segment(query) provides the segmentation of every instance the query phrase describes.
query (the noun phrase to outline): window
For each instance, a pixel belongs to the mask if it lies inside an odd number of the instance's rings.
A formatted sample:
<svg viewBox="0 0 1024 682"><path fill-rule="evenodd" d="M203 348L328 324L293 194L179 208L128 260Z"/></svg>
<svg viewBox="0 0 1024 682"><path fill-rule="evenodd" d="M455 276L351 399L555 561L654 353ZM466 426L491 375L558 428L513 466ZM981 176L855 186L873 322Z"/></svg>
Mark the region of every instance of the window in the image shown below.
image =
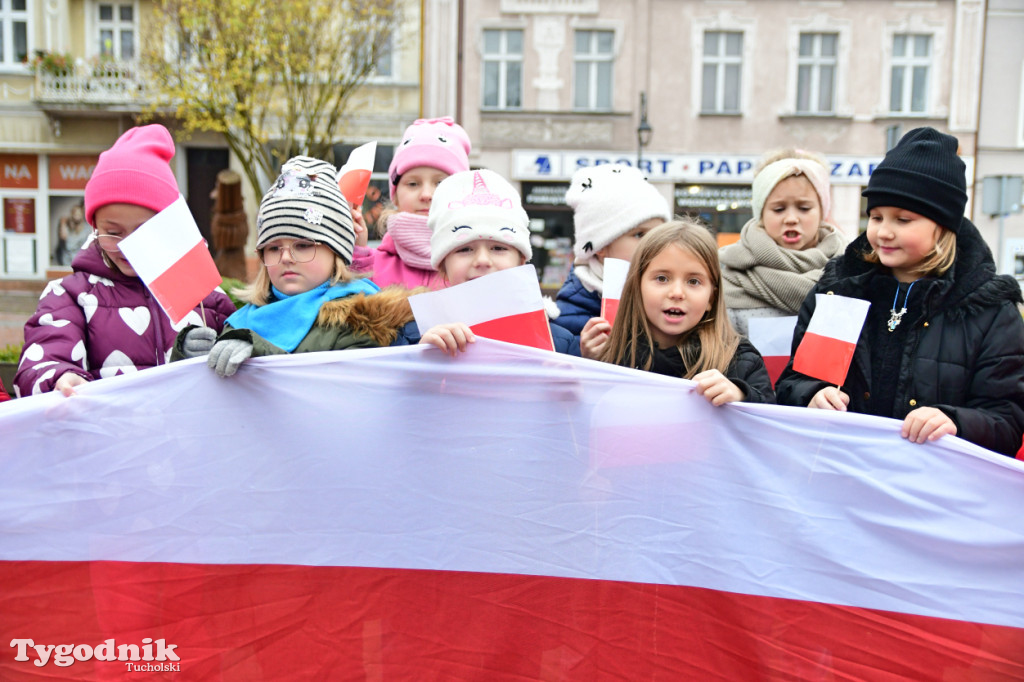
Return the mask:
<svg viewBox="0 0 1024 682"><path fill-rule="evenodd" d="M890 108L891 113L925 113L927 109L930 70L931 66L932 42L930 35L908 34L895 34L893 38L893 49L891 75Z"/></svg>
<svg viewBox="0 0 1024 682"><path fill-rule="evenodd" d="M705 113L740 113L740 93L742 65L743 33L737 32L705 31L704 38L701 111Z"/></svg>
<svg viewBox="0 0 1024 682"><path fill-rule="evenodd" d="M374 66L374 70L373 75L378 78L389 79L393 76L393 42L390 38L379 54Z"/></svg>
<svg viewBox="0 0 1024 682"><path fill-rule="evenodd" d="M575 34L574 69L574 108L578 110L610 110L612 106L612 74L614 59L614 31L578 30Z"/></svg>
<svg viewBox="0 0 1024 682"><path fill-rule="evenodd" d="M834 112L838 45L838 33L800 33L799 40L796 111L800 114L830 114Z"/></svg>
<svg viewBox="0 0 1024 682"><path fill-rule="evenodd" d="M97 5L98 13L99 48L98 52L101 56L119 60L131 60L135 58L136 40L135 8L133 3L115 4L103 3Z"/></svg>
<svg viewBox="0 0 1024 682"><path fill-rule="evenodd" d="M523 30L501 30L493 29L484 31L483 68L483 106L487 108L502 109L517 109L522 107L522 80Z"/></svg>
<svg viewBox="0 0 1024 682"><path fill-rule="evenodd" d="M27 62L29 55L28 34L29 14L26 7L27 0L0 0L0 66L12 66Z"/></svg>

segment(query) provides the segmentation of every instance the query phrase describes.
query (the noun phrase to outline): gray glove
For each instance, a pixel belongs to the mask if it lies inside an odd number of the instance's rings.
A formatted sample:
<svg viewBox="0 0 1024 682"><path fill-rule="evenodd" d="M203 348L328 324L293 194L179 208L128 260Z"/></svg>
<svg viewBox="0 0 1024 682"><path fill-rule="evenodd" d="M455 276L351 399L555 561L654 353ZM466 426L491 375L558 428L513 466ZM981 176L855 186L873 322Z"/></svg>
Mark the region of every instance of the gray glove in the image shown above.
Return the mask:
<svg viewBox="0 0 1024 682"><path fill-rule="evenodd" d="M182 349L184 358L193 358L203 356L208 354L213 346L217 335L214 330L208 327L194 327L187 332L182 345Z"/></svg>
<svg viewBox="0 0 1024 682"><path fill-rule="evenodd" d="M212 369L222 378L234 375L241 364L252 355L253 345L250 341L238 339L222 339L214 344L208 356L207 364Z"/></svg>

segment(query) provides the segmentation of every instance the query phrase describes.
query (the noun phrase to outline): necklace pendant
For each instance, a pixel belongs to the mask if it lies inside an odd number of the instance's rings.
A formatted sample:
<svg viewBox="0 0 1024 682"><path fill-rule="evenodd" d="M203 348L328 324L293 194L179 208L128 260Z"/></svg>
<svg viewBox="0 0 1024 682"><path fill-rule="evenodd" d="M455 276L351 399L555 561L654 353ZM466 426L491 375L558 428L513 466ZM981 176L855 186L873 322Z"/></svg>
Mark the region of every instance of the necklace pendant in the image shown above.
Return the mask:
<svg viewBox="0 0 1024 682"><path fill-rule="evenodd" d="M889 332L894 332L900 323L903 316L908 310L904 307L898 312L893 308L891 311L891 315L889 320L887 326Z"/></svg>

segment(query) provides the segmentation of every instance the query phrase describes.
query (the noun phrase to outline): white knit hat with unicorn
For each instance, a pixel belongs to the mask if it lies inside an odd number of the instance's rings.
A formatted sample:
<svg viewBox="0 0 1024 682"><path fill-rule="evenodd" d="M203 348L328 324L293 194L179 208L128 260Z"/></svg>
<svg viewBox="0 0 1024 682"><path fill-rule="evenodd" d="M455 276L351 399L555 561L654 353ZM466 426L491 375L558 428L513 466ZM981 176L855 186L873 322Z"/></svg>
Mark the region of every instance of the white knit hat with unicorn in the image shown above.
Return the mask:
<svg viewBox="0 0 1024 682"><path fill-rule="evenodd" d="M483 169L455 173L442 181L434 192L427 223L431 230L431 264L436 269L447 255L463 244L480 239L502 242L518 250L529 260L532 256L528 217L522 206L520 195L507 180L493 171Z"/></svg>

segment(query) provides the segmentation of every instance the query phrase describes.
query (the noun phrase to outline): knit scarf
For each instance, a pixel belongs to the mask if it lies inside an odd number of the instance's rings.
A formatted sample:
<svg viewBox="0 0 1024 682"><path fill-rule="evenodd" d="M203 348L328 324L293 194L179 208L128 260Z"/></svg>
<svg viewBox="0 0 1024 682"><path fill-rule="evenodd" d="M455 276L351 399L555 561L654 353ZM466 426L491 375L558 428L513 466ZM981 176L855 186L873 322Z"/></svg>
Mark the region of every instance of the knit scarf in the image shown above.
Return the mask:
<svg viewBox="0 0 1024 682"><path fill-rule="evenodd" d="M827 260L844 253L845 239L832 225L824 224L819 229L817 245L801 251L782 248L770 237L757 219L750 219L742 229L739 241L722 249L720 255L725 303L731 309L771 307L795 314L806 296L820 277Z"/></svg>
<svg viewBox="0 0 1024 682"><path fill-rule="evenodd" d="M595 292L599 295L603 295L603 263L594 258L590 258L590 260L585 263L574 265L573 271L588 291Z"/></svg>
<svg viewBox="0 0 1024 682"><path fill-rule="evenodd" d="M307 292L289 296L272 287L272 293L278 299L262 306L245 305L226 320L227 324L236 329L249 329L289 353L297 347L313 327L322 305L329 301L360 293L369 295L378 292L379 288L368 279L361 279L332 286L327 282Z"/></svg>
<svg viewBox="0 0 1024 682"><path fill-rule="evenodd" d="M431 231L427 224L427 218L416 214L400 212L390 216L387 221L387 231L384 239L390 237L394 244L398 256L406 265L416 268L429 271L433 270L431 265L430 250Z"/></svg>

